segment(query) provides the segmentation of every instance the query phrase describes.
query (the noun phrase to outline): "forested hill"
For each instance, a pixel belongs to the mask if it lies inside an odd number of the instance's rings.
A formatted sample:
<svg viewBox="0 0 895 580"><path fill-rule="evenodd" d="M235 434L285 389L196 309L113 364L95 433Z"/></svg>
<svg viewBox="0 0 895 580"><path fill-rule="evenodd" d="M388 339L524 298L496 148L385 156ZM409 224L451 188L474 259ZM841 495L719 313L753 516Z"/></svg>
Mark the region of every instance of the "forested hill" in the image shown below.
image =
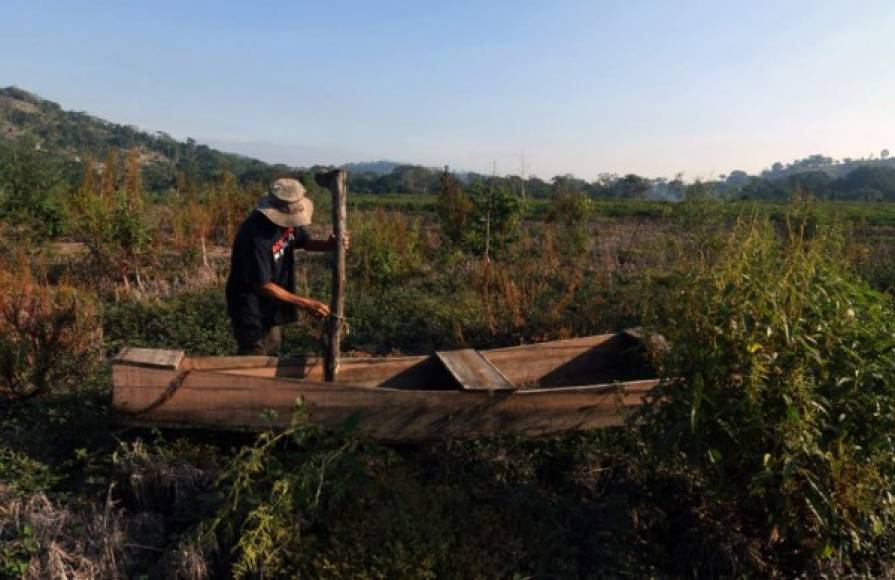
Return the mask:
<svg viewBox="0 0 895 580"><path fill-rule="evenodd" d="M15 87L0 88L0 145L23 139L34 139L35 145L72 165L78 165L90 157L101 163L112 153L121 159L135 148L139 151L146 189L157 191L165 190L176 185L178 179L200 183L210 180L223 171L230 171L243 181L263 180L274 174L289 169L285 166L273 166L258 160L235 154L223 152L198 143L191 139L180 141L162 132L147 132L132 126L113 123L82 112L63 110L60 105Z"/></svg>
<svg viewBox="0 0 895 580"><path fill-rule="evenodd" d="M144 188L154 192L180 190L216 180L224 172L232 173L241 183L267 183L278 176L293 175L300 170L284 165L272 165L256 159L217 150L189 139L181 142L162 132L147 132L132 126L113 123L82 112L66 111L57 104L15 87L0 88L0 154L5 146L30 140L48 156L62 162L71 185L79 183L85 162L92 159L98 166L106 166L113 156L119 166L124 158L138 152ZM561 192L581 193L596 199L652 199L677 200L693 195L733 199L787 200L795 194L835 200L895 201L895 158L884 150L868 157L835 159L819 154L785 164L778 162L756 176L737 170L713 180L687 184L679 176L672 179L601 173L596 180L588 181L569 174L546 179L530 175L524 180L518 176L493 177L474 173L454 173L454 177L465 183L486 182L529 197L546 198ZM373 194L392 193L429 194L438 193L443 169L384 161L343 164L350 173L352 192Z"/></svg>

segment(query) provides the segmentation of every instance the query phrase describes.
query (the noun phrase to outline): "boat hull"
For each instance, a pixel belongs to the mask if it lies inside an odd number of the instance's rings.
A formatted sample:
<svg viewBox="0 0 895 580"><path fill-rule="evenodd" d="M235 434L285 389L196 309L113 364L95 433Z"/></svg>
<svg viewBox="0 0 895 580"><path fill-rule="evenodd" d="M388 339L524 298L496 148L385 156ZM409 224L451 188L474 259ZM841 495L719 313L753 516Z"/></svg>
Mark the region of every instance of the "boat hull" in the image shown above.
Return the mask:
<svg viewBox="0 0 895 580"><path fill-rule="evenodd" d="M288 425L299 401L312 422L335 428L350 422L354 428L373 438L391 441L422 440L514 434L538 437L572 430L588 430L621 424L659 382L655 378L609 381L602 384L523 389L512 391L464 391L445 383L431 357L398 357L346 362L346 374L358 379L358 383L326 382L298 377L311 375L315 364L304 360L301 364L261 358L215 357L180 361L171 369L120 360L113 365L113 405L126 424L165 427L255 430ZM544 377L565 376L566 381L573 380L569 372L583 369L583 360L598 361L584 356L602 347L601 356L607 355L606 344L613 344L609 335L571 343L552 343L484 352L501 363L507 373L532 375L535 366ZM407 388L408 377L421 381L424 376L436 386L423 389ZM629 363L616 368L618 376L636 376ZM613 375L604 363L600 376ZM617 343L615 356L618 361L623 343Z"/></svg>

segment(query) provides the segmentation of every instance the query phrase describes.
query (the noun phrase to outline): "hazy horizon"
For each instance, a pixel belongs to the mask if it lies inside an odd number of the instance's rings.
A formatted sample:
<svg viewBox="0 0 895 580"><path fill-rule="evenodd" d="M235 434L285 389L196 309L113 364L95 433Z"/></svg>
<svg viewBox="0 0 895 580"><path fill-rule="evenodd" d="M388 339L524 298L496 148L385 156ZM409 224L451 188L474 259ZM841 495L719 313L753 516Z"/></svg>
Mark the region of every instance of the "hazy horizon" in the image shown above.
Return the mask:
<svg viewBox="0 0 895 580"><path fill-rule="evenodd" d="M569 172L589 180L604 172L709 178L738 169L755 173L773 164L820 153L836 158L865 156L895 146L895 78L890 74L891 34L895 29L895 6L890 3L805 2L785 3L649 2L487 3L462 2L433 6L393 2L334 2L298 7L286 2L259 6L230 2L76 5L43 0L8 8L0 28L0 85L16 85L73 110L82 110L108 120L196 140L226 150L293 165L389 160L483 172L520 173L524 156L526 174L545 177Z"/></svg>

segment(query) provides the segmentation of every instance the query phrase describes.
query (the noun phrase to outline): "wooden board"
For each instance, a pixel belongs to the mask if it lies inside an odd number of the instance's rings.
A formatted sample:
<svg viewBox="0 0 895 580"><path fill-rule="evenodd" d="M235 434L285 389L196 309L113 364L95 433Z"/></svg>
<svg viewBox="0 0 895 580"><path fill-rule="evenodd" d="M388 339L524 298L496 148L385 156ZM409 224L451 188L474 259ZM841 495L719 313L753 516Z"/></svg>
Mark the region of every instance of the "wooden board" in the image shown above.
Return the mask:
<svg viewBox="0 0 895 580"><path fill-rule="evenodd" d="M114 362L138 366L177 369L184 357L184 351L180 350L167 350L144 348L125 347L114 357Z"/></svg>
<svg viewBox="0 0 895 580"><path fill-rule="evenodd" d="M113 405L127 424L164 427L251 430L287 425L300 398L312 421L332 427L354 419L360 432L382 440L418 440L514 433L528 437L621 424L659 382L642 360L642 350L636 337L616 334L562 340L472 353L485 359L515 390L457 390L456 378L438 356L342 358L338 382L323 382L323 361L315 358L227 357L181 358L183 354L142 353L140 349L126 349L113 364ZM469 386L502 384L486 376L486 381L467 379ZM276 413L272 423L269 418L269 410Z"/></svg>
<svg viewBox="0 0 895 580"><path fill-rule="evenodd" d="M480 390L489 391L516 390L514 384L481 353L472 349L464 349L452 351L439 351L435 354L451 374L463 390L472 391Z"/></svg>
<svg viewBox="0 0 895 580"><path fill-rule="evenodd" d="M168 400L147 412L133 417L122 417L126 423L135 425L195 428L254 430L287 425L300 398L312 422L334 427L354 419L359 431L377 439L392 441L420 440L510 434L540 436L571 430L591 429L621 424L658 382L654 380L570 388L491 392L479 391L409 391L394 389L373 389L337 383L252 377L209 371L192 371ZM113 368L113 405L116 410L135 412L148 407L163 393L180 372L173 370L116 364Z"/></svg>
<svg viewBox="0 0 895 580"><path fill-rule="evenodd" d="M610 382L615 379L628 380L652 377L648 368L632 373L641 361L631 361L626 353L633 339L628 339L615 334L609 334L480 351L517 389L530 388L539 384L553 387ZM341 357L337 382L404 389L456 389L456 381L437 356ZM184 370L217 370L238 375L274 378L295 378L315 381L324 379L323 360L315 357L297 358L247 357L186 357L180 366Z"/></svg>

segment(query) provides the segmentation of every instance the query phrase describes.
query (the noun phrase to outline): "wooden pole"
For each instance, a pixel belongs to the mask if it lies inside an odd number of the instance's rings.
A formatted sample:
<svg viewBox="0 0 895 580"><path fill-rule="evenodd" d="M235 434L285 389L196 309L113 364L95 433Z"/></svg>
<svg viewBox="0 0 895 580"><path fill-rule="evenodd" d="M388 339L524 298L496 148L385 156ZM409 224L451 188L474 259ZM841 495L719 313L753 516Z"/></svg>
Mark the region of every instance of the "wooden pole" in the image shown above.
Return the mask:
<svg viewBox="0 0 895 580"><path fill-rule="evenodd" d="M346 251L344 245L347 218L346 201L347 195L346 190L347 174L345 170L336 170L335 180L332 189L332 220L335 243L333 264L332 291L330 308L331 312L328 324L328 342L324 368L325 381L335 381L340 359L340 343L344 327L344 300L346 277Z"/></svg>

